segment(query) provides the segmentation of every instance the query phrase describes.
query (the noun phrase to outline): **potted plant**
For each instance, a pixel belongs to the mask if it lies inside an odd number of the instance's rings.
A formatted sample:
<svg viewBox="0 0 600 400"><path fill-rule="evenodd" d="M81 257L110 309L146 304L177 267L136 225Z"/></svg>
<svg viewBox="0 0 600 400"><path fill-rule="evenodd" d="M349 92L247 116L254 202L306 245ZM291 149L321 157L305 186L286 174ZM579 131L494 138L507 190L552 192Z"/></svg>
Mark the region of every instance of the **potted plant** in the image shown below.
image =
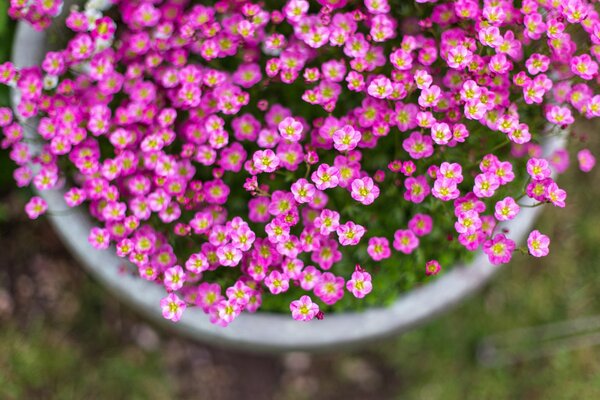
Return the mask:
<svg viewBox="0 0 600 400"><path fill-rule="evenodd" d="M542 205L564 207L566 194L553 178L569 164L564 142L576 112L586 119L600 115L600 97L594 95L600 25L594 7L581 1L543 5L527 0L518 7L510 1L401 2L397 1L293 0L281 4L220 1L208 5L190 1L119 1L110 8L108 2L91 0L81 8L65 9L68 38L60 49L51 51L44 29L61 10L60 2L11 4L11 15L29 22L18 25L13 62L0 65L0 82L14 87L15 118L7 108L0 109L4 147L10 147L18 186L32 185L37 193L25 208L33 219L46 212L74 255L115 294L150 317L173 321L173 328L194 337L253 350L318 349L363 342L404 330L445 310L485 283L515 252L537 257L547 255L550 238L531 227ZM594 158L585 148L577 153L582 171L593 167ZM591 47L575 46L575 36Z"/></svg>

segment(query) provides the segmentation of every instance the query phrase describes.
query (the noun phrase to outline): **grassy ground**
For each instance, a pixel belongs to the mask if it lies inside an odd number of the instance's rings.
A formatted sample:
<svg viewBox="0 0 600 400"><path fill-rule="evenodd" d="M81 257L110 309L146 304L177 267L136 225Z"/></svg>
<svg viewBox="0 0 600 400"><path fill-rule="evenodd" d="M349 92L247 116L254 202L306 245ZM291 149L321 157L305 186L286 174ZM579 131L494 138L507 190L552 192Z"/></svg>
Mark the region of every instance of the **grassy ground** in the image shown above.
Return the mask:
<svg viewBox="0 0 600 400"><path fill-rule="evenodd" d="M421 328L395 339L386 341L359 352L313 356L301 353L277 357L236 354L175 338L150 326L112 299L75 264L44 220L29 223L22 215L24 194L12 190L4 180L0 187L0 388L0 399L208 399L212 400L265 399L297 400L314 399L600 399L600 349L592 347L498 368L484 368L477 362L476 351L481 340L489 335L516 328L600 313L600 206L597 200L600 196L600 170L587 175L573 171L561 179L561 184L570 192L566 210L545 210L538 228L552 237L552 255L539 261L519 255L491 285L455 310ZM579 126L578 130L589 132L590 147L600 156L600 141L593 126ZM0 152L0 176L7 176L6 153ZM0 34L5 44L9 32L0 20ZM7 54L5 48L0 47L0 57Z"/></svg>

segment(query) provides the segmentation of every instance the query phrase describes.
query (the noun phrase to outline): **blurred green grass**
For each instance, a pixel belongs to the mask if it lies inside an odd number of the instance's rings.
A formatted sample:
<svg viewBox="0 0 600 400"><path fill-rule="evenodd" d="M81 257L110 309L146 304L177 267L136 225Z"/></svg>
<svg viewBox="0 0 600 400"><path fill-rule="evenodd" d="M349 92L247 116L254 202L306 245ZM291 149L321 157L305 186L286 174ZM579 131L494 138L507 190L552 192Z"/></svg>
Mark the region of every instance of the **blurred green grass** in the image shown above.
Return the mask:
<svg viewBox="0 0 600 400"><path fill-rule="evenodd" d="M293 374L311 385L296 385L278 375L260 384L270 387L271 398L284 399L589 399L600 398L600 349L596 347L561 353L542 359L499 368L483 368L476 361L476 346L486 336L511 329L600 313L600 238L599 171L584 174L573 169L559 180L569 193L567 209L545 209L537 227L552 238L551 256L538 260L519 255L492 284L458 308L421 328L395 339L382 342L363 351L310 357L311 369ZM11 207L4 221L0 221L0 248L11 255L0 260L2 283L17 282L16 287L4 286L3 291L15 296L13 312L0 317L0 399L153 399L190 398L222 399L210 388L224 381L193 379L193 363L185 369L174 368L169 350L163 345L171 340L163 332L162 347L143 350L122 325L135 327L141 319L121 308L115 300L107 298L103 289L79 271L72 271L74 263L61 267L47 266L55 279L71 273L76 275L72 282L61 287L67 303L51 307L45 305L25 306L18 294L32 290L20 282L32 273L27 268L40 253L47 263L65 262L55 238L47 237L48 227L42 222L28 222L18 214L23 204L10 193L10 170L6 152L0 150L0 201ZM365 363L382 375L374 386L362 387L360 381L362 372L344 373L357 359ZM0 62L8 57L12 25L5 20L4 1L0 3ZM590 134L589 144L595 154L600 154L600 141L597 136L598 127L588 124L576 128ZM282 358L272 357L272 363L283 370L287 368ZM7 91L0 91L0 104L8 104ZM233 370L238 374L253 374L252 368ZM230 373L238 357L233 357L224 374ZM9 238L11 244L24 243L16 249L8 248ZM67 313L67 317L56 316L57 310Z"/></svg>

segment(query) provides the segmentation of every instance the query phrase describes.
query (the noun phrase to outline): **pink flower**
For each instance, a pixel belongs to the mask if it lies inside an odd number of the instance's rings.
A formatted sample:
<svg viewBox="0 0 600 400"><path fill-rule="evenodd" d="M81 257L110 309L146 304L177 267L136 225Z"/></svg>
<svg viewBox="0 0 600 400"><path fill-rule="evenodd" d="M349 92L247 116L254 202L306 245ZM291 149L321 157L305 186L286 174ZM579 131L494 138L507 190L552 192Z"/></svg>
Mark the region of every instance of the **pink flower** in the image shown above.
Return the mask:
<svg viewBox="0 0 600 400"><path fill-rule="evenodd" d="M590 172L594 167L596 162L595 158L589 149L583 149L578 152L577 155L580 170L584 172Z"/></svg>
<svg viewBox="0 0 600 400"><path fill-rule="evenodd" d="M495 206L495 210L494 217L499 221L505 221L514 219L520 211L520 207L519 206L512 197L507 197L502 200L498 201Z"/></svg>
<svg viewBox="0 0 600 400"><path fill-rule="evenodd" d="M404 197L407 201L410 201L417 204L422 202L427 196L430 192L430 188L425 177L423 176L419 176L414 178L412 177L407 178L404 183L406 190Z"/></svg>
<svg viewBox="0 0 600 400"><path fill-rule="evenodd" d="M272 294L277 294L288 291L289 286L289 279L287 276L276 270L274 270L265 277L264 282L267 287Z"/></svg>
<svg viewBox="0 0 600 400"><path fill-rule="evenodd" d="M164 318L169 320L175 322L179 321L182 315L186 308L186 303L173 293L171 293L166 297L160 300L160 306L162 310L162 314Z"/></svg>
<svg viewBox="0 0 600 400"><path fill-rule="evenodd" d="M315 295L321 299L324 303L328 305L332 305L341 299L344 295L344 279L329 272L324 272L321 276L319 280L314 289Z"/></svg>
<svg viewBox="0 0 600 400"><path fill-rule="evenodd" d="M293 142L297 142L301 139L303 130L302 124L297 120L292 117L287 117L279 123L278 128L280 134L282 138L288 141Z"/></svg>
<svg viewBox="0 0 600 400"><path fill-rule="evenodd" d="M409 220L408 225L409 229L414 232L418 236L423 236L427 235L432 232L433 222L431 216L425 214L421 214L416 214Z"/></svg>
<svg viewBox="0 0 600 400"><path fill-rule="evenodd" d="M426 275L430 276L433 275L437 275L441 270L441 266L437 260L431 260L425 263L425 271Z"/></svg>
<svg viewBox="0 0 600 400"><path fill-rule="evenodd" d="M164 272L164 284L167 290L172 291L176 291L182 287L186 280L186 274L180 266L176 265L168 269Z"/></svg>
<svg viewBox="0 0 600 400"><path fill-rule="evenodd" d="M346 286L347 290L353 294L357 298L363 298L372 291L373 286L371 280L371 275L357 266L356 270L352 273L351 279L346 282Z"/></svg>
<svg viewBox="0 0 600 400"><path fill-rule="evenodd" d="M380 75L373 79L368 86L367 91L370 96L380 99L384 99L388 97L392 92L392 88L391 81L385 76Z"/></svg>
<svg viewBox="0 0 600 400"><path fill-rule="evenodd" d="M417 236L413 232L409 230L397 230L394 235L393 247L397 250L405 254L409 254L413 252L419 245L419 240Z"/></svg>
<svg viewBox="0 0 600 400"><path fill-rule="evenodd" d="M565 190L560 189L556 183L552 182L546 187L545 194L546 198L554 205L561 208L564 208L566 204L565 202L567 195Z"/></svg>
<svg viewBox="0 0 600 400"><path fill-rule="evenodd" d="M192 273L197 274L201 273L209 269L209 265L208 260L206 256L202 253L196 253L192 254L185 264L186 269Z"/></svg>
<svg viewBox="0 0 600 400"><path fill-rule="evenodd" d="M350 125L346 125L340 129L335 131L332 138L334 143L334 147L341 152L353 150L357 146L361 139L362 135L351 126Z"/></svg>
<svg viewBox="0 0 600 400"><path fill-rule="evenodd" d="M94 248L103 250L108 248L110 244L110 236L107 230L97 227L92 228L88 237L89 242Z"/></svg>
<svg viewBox="0 0 600 400"><path fill-rule="evenodd" d="M384 237L371 237L368 243L367 252L371 258L375 261L380 261L389 258L391 255L391 251L389 245L389 240Z"/></svg>
<svg viewBox="0 0 600 400"><path fill-rule="evenodd" d="M30 219L37 219L41 215L45 213L48 207L45 200L38 196L33 196L25 206L25 210L27 214Z"/></svg>
<svg viewBox="0 0 600 400"><path fill-rule="evenodd" d="M582 78L582 79L589 80L593 79L598 72L598 64L592 60L589 54L582 54L581 56L577 56L572 58L570 64L572 72Z"/></svg>
<svg viewBox="0 0 600 400"><path fill-rule="evenodd" d="M216 252L220 265L224 266L233 267L238 265L242 257L242 252L237 248L230 244L226 244L218 247Z"/></svg>
<svg viewBox="0 0 600 400"><path fill-rule="evenodd" d="M408 138L404 140L402 145L404 150L407 151L412 158L417 159L426 158L432 155L434 151L432 143L432 138L429 136L424 136L417 132L413 132Z"/></svg>
<svg viewBox="0 0 600 400"><path fill-rule="evenodd" d="M512 254L515 248L515 243L502 234L496 234L493 238L485 241L483 247L483 252L487 255L489 260L493 265L497 265L507 263L511 260Z"/></svg>
<svg viewBox="0 0 600 400"><path fill-rule="evenodd" d="M541 234L538 230L534 230L529 234L527 242L529 253L535 257L542 257L546 256L549 252L549 248L550 240L548 236Z"/></svg>
<svg viewBox="0 0 600 400"><path fill-rule="evenodd" d="M529 175L535 180L542 180L551 176L551 172L550 166L548 160L543 159L532 158L528 160L526 168Z"/></svg>
<svg viewBox="0 0 600 400"><path fill-rule="evenodd" d="M298 204L308 203L312 201L315 195L316 190L315 186L303 178L301 178L291 185L291 191L294 197L294 199Z"/></svg>
<svg viewBox="0 0 600 400"><path fill-rule="evenodd" d="M429 107L437 105L441 97L441 90L439 86L435 85L431 85L430 87L422 90L420 95L418 99L418 104L422 107Z"/></svg>
<svg viewBox="0 0 600 400"><path fill-rule="evenodd" d="M325 164L321 164L316 171L311 174L311 178L314 183L319 190L323 190L334 187L338 186L339 180L339 169L335 167Z"/></svg>
<svg viewBox="0 0 600 400"><path fill-rule="evenodd" d="M471 61L473 56L472 52L463 46L459 45L450 49L447 56L448 60L448 67L456 69L462 69L468 65Z"/></svg>
<svg viewBox="0 0 600 400"><path fill-rule="evenodd" d="M475 177L475 183L473 191L476 196L480 198L484 198L491 197L499 187L500 185L499 179L494 175L487 173L479 174Z"/></svg>
<svg viewBox="0 0 600 400"><path fill-rule="evenodd" d="M455 228L458 233L465 234L470 234L478 231L482 227L482 222L478 213L472 210L462 212L458 215L458 219L455 224Z"/></svg>
<svg viewBox="0 0 600 400"><path fill-rule="evenodd" d="M351 221L339 226L336 230L339 239L339 243L343 246L353 246L359 243L360 240L366 231L364 227L353 222Z"/></svg>
<svg viewBox="0 0 600 400"><path fill-rule="evenodd" d="M327 209L323 209L318 217L314 221L315 226L319 231L321 235L327 235L332 232L336 231L340 224L339 223L340 215L338 212Z"/></svg>
<svg viewBox="0 0 600 400"><path fill-rule="evenodd" d="M460 196L460 192L457 187L457 184L455 180L450 180L442 177L441 179L436 179L436 180L432 189L431 192L433 196L443 201L447 201L455 199Z"/></svg>
<svg viewBox="0 0 600 400"><path fill-rule="evenodd" d="M280 161L276 154L270 149L264 150L259 150L254 153L252 160L255 166L258 171L267 173L274 172L279 167Z"/></svg>
<svg viewBox="0 0 600 400"><path fill-rule="evenodd" d="M221 326L226 327L240 314L242 310L241 305L237 301L233 300L220 300L212 310L211 321Z"/></svg>
<svg viewBox="0 0 600 400"><path fill-rule="evenodd" d="M319 311L319 307L318 304L314 303L308 295L302 295L299 300L295 300L290 303L290 311L291 309L293 319L300 321L307 321L311 320L316 316Z"/></svg>
<svg viewBox="0 0 600 400"><path fill-rule="evenodd" d="M362 177L364 178L354 179L351 184L351 195L353 199L365 205L369 205L373 203L375 199L379 196L380 190L373 182L372 178L368 177Z"/></svg>

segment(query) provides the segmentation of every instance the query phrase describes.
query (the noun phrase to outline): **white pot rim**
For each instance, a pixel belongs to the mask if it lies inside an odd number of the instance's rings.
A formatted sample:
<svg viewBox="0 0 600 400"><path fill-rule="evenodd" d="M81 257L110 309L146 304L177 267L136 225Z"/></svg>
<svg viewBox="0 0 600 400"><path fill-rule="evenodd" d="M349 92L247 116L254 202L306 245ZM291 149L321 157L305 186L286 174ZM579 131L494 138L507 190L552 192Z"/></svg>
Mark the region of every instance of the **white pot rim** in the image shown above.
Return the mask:
<svg viewBox="0 0 600 400"><path fill-rule="evenodd" d="M361 312L348 312L326 315L325 319L306 322L294 321L290 315L267 313L242 313L232 324L225 328L211 324L207 315L197 308L188 308L179 323L171 323L163 319L159 305L159 300L165 296L165 291L158 285L140 278L119 272L124 261L112 251L95 250L88 242L87 238L92 225L90 217L81 206L61 215L60 211L69 209L63 198L64 190L47 190L38 193L47 202L50 210L57 211L59 215L48 216L52 225L65 244L82 265L114 295L149 318L187 337L226 347L254 351L275 352L297 350L311 351L344 348L404 332L452 308L487 282L501 267L491 265L484 254L479 251L473 261L466 265L456 266L435 280L401 295L393 304L386 308L371 308ZM40 64L45 51L45 33L36 31L28 24L18 23L12 58L18 68ZM531 228L541 208L537 208L523 208L515 219L503 225L508 231L507 236L516 242L520 242ZM549 155L559 148L564 147L564 138L552 137L543 143L543 155ZM29 135L36 135L32 128L23 126ZM13 92L13 106L18 95Z"/></svg>

